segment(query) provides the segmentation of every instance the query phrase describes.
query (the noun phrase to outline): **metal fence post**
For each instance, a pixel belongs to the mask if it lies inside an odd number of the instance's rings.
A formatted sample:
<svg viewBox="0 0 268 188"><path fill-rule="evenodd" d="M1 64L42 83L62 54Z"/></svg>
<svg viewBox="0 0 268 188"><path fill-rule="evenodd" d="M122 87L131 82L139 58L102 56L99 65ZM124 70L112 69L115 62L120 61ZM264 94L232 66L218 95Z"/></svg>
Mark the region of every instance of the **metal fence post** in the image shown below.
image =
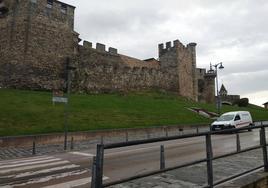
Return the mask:
<svg viewBox="0 0 268 188"><path fill-rule="evenodd" d="M239 133L236 133L236 140L237 152L240 152L241 150L240 137Z"/></svg>
<svg viewBox="0 0 268 188"><path fill-rule="evenodd" d="M96 184L96 156L93 157L92 166L92 173L91 177L92 175L91 182L91 188L95 188L96 187L95 182Z"/></svg>
<svg viewBox="0 0 268 188"><path fill-rule="evenodd" d="M71 137L71 145L70 149L73 150L74 148L74 139L75 138Z"/></svg>
<svg viewBox="0 0 268 188"><path fill-rule="evenodd" d="M146 131L147 135L147 139L150 139L150 134L149 130Z"/></svg>
<svg viewBox="0 0 268 188"><path fill-rule="evenodd" d="M32 151L32 155L35 155L36 153L36 143L34 139L33 144Z"/></svg>
<svg viewBox="0 0 268 188"><path fill-rule="evenodd" d="M213 166L212 162L213 154L212 147L211 138L211 134L208 133L206 136L206 145L207 161L207 174L208 186L209 188L213 188Z"/></svg>
<svg viewBox="0 0 268 188"><path fill-rule="evenodd" d="M197 125L196 130L197 135L199 132L199 127Z"/></svg>
<svg viewBox="0 0 268 188"><path fill-rule="evenodd" d="M130 141L129 140L129 139L128 136L129 138L128 132L127 130L126 135L126 142Z"/></svg>
<svg viewBox="0 0 268 188"><path fill-rule="evenodd" d="M160 170L166 169L165 168L165 158L164 145L161 145L160 148Z"/></svg>
<svg viewBox="0 0 268 188"><path fill-rule="evenodd" d="M259 132L259 136L260 146L264 145L263 144L262 141L262 130L260 128Z"/></svg>
<svg viewBox="0 0 268 188"><path fill-rule="evenodd" d="M261 121L261 125L262 127L260 133L261 146L262 146L263 153L264 169L265 172L268 172L268 166L267 151L267 145L266 140L265 127L264 127L262 122Z"/></svg>
<svg viewBox="0 0 268 188"><path fill-rule="evenodd" d="M98 144L97 147L96 162L96 166L95 177L96 175L95 182L95 187L93 188L102 188L103 174L103 167L104 151L104 145L102 144Z"/></svg>
<svg viewBox="0 0 268 188"><path fill-rule="evenodd" d="M104 143L104 136L102 134L101 137L100 143L103 145Z"/></svg>
<svg viewBox="0 0 268 188"><path fill-rule="evenodd" d="M165 132L167 138L168 136L168 131L167 127L165 127Z"/></svg>
<svg viewBox="0 0 268 188"><path fill-rule="evenodd" d="M183 128L179 128L179 131L182 136L183 134L184 129Z"/></svg>

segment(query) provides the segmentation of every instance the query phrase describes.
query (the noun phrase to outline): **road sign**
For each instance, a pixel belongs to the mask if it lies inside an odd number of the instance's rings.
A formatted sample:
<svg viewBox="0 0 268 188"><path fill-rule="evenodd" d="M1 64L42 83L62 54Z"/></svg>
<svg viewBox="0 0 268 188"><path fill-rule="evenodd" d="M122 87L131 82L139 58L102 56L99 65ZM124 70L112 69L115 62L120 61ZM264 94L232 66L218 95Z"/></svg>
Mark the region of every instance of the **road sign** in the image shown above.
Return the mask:
<svg viewBox="0 0 268 188"><path fill-rule="evenodd" d="M53 103L57 102L62 103L68 103L68 99L65 97L53 97L52 100Z"/></svg>
<svg viewBox="0 0 268 188"><path fill-rule="evenodd" d="M52 99L53 105L55 102L62 103L68 103L68 98L64 96L64 92L59 90L53 90L53 95Z"/></svg>

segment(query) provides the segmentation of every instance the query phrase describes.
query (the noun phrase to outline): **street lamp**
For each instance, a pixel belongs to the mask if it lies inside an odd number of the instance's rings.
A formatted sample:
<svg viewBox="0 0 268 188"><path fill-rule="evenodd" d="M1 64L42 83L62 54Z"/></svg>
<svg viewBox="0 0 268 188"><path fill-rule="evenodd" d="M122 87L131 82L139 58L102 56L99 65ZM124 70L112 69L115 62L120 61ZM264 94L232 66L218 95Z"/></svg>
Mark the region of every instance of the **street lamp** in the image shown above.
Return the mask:
<svg viewBox="0 0 268 188"><path fill-rule="evenodd" d="M66 58L65 71L65 84L66 82L65 90L67 101L65 104L64 113L64 150L68 149L67 148L67 142L68 126L68 114L69 116L68 109L68 105L70 92L71 84L70 71L72 71L76 69L76 68L70 65L70 58L68 57Z"/></svg>
<svg viewBox="0 0 268 188"><path fill-rule="evenodd" d="M210 69L211 71L213 66L215 68L216 78L216 82L217 98L217 111L220 116L221 101L219 93L218 80L218 75L217 71L219 67L219 69L224 69L224 65L223 67L222 62L220 62L220 63L212 65L210 62Z"/></svg>

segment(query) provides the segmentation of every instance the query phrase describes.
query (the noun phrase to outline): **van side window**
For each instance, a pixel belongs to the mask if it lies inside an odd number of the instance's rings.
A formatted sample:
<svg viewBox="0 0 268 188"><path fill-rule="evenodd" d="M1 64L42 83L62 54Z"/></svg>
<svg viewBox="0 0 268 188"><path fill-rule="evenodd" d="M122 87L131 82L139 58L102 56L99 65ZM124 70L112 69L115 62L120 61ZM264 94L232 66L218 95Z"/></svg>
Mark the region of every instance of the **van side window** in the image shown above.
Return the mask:
<svg viewBox="0 0 268 188"><path fill-rule="evenodd" d="M237 120L241 120L240 116L238 115L236 115L234 120L237 121Z"/></svg>

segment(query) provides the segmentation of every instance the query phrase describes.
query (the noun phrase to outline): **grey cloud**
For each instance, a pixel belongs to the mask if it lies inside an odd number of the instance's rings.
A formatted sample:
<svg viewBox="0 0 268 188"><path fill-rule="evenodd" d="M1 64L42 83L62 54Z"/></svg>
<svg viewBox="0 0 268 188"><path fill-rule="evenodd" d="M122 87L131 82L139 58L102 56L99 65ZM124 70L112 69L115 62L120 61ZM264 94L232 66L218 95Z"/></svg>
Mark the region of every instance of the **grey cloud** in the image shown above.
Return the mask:
<svg viewBox="0 0 268 188"><path fill-rule="evenodd" d="M119 0L78 0L63 0L67 3L77 6L76 15L76 23L75 28L80 33L82 38L88 40L95 42L102 42L108 45L118 48L119 52L128 55L140 58L157 57L157 44L175 39L179 39L185 44L192 42L197 42L197 58L199 68L204 66L208 68L209 62L218 62L223 61L225 65L225 69L220 73L222 81L226 83L234 93L243 94L254 91L268 90L265 86L265 82L268 78L267 74L268 66L267 58L268 50L268 26L267 22L268 12L268 0L227 0L223 1L207 0L168 0L164 1L160 0L137 0L133 1Z"/></svg>
<svg viewBox="0 0 268 188"><path fill-rule="evenodd" d="M230 92L230 94L240 94L242 95L248 93L253 93L259 91L263 91L268 90L267 79L268 70L264 70L266 71L261 71L253 73L237 73L231 74L227 76L221 76L219 77L222 83L224 83L229 90Z"/></svg>

